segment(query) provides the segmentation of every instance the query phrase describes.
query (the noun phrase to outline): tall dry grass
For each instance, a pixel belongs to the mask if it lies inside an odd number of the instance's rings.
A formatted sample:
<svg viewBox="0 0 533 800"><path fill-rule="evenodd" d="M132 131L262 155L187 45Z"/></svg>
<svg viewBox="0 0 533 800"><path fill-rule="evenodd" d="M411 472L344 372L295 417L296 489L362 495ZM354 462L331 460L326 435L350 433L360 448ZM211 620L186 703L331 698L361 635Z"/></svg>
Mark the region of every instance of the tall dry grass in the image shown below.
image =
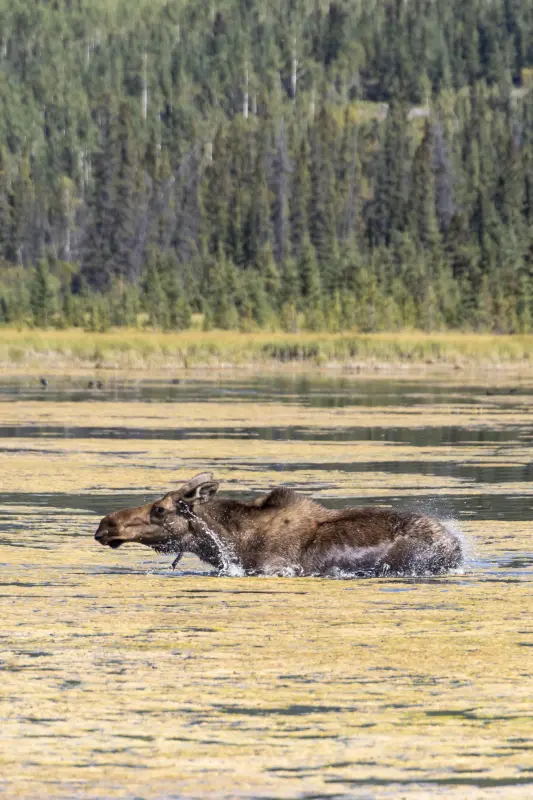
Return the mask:
<svg viewBox="0 0 533 800"><path fill-rule="evenodd" d="M229 331L209 331L162 332L119 329L103 333L89 333L79 329L59 330L19 330L4 328L0 330L0 362L3 366L60 367L142 368L172 366L186 368L205 365L245 365L301 363L324 365L329 363L352 364L379 362L394 364L419 363L455 364L470 363L508 363L527 362L533 358L533 335L502 335L459 333L437 333L405 332L370 334L285 333L259 332L247 334Z"/></svg>

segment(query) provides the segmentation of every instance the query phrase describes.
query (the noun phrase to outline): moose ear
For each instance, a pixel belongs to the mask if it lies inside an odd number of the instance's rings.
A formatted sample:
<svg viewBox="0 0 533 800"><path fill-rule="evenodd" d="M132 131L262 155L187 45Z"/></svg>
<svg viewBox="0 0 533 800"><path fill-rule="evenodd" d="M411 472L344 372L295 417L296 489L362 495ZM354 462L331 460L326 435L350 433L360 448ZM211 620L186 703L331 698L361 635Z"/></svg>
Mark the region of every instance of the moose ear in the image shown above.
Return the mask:
<svg viewBox="0 0 533 800"><path fill-rule="evenodd" d="M206 481L182 495L180 499L191 506L203 504L212 500L218 489L219 483L215 481Z"/></svg>

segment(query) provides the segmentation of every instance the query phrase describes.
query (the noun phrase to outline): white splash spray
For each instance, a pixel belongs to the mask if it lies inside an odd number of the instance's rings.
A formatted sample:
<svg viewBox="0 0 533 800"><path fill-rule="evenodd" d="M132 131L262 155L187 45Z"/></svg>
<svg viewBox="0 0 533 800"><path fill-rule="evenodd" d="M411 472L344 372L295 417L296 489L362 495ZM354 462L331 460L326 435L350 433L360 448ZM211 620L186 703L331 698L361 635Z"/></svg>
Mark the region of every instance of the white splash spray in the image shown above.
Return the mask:
<svg viewBox="0 0 533 800"><path fill-rule="evenodd" d="M228 546L213 529L211 529L205 521L198 516L187 506L186 513L187 517L195 522L208 536L216 546L222 562L222 568L220 571L220 576L233 577L242 577L246 574L242 565L236 555L232 547ZM173 568L177 563L181 556L179 556L173 563Z"/></svg>
<svg viewBox="0 0 533 800"><path fill-rule="evenodd" d="M242 577L246 574L242 565L239 561L233 549L223 542L216 532L211 529L202 519L196 516L196 521L205 533L212 539L218 550L223 564L221 574L228 577Z"/></svg>

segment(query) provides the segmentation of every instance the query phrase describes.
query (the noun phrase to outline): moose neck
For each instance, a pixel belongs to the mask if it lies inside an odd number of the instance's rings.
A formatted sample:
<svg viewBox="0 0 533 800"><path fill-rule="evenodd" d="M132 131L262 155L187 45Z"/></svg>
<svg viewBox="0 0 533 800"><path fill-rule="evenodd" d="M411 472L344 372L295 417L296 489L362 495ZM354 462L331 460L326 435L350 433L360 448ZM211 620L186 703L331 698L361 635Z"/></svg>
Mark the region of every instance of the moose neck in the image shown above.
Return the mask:
<svg viewBox="0 0 533 800"><path fill-rule="evenodd" d="M190 528L192 533L191 542L187 549L203 561L210 564L220 570L226 566L225 549L223 544L215 532L209 532L202 521L191 521Z"/></svg>
<svg viewBox="0 0 533 800"><path fill-rule="evenodd" d="M194 509L188 509L184 514L188 520L190 534L186 545L186 549L198 556L201 560L211 564L219 569L226 568L239 558L240 529L242 522L241 514L234 514L237 508L243 513L247 507L243 504L228 500L218 499L212 502ZM225 523L231 519L231 527Z"/></svg>

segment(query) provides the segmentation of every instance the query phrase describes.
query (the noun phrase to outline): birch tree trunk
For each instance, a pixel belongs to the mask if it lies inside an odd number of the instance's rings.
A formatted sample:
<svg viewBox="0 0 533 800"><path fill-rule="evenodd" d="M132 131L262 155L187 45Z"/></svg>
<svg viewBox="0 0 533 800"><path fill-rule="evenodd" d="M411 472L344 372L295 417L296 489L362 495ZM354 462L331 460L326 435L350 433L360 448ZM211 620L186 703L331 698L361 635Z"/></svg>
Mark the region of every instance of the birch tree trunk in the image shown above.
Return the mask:
<svg viewBox="0 0 533 800"><path fill-rule="evenodd" d="M143 72L142 81L143 85L142 96L142 114L143 120L147 120L148 98L147 69L147 55L146 51L143 55Z"/></svg>
<svg viewBox="0 0 533 800"><path fill-rule="evenodd" d="M298 62L296 51L296 35L294 35L293 38L292 62L291 65L291 89L292 99L295 100L297 93Z"/></svg>
<svg viewBox="0 0 533 800"><path fill-rule="evenodd" d="M246 60L245 67L244 92L243 101L243 114L245 119L248 119L249 111L249 94L248 90L249 80L248 63Z"/></svg>

